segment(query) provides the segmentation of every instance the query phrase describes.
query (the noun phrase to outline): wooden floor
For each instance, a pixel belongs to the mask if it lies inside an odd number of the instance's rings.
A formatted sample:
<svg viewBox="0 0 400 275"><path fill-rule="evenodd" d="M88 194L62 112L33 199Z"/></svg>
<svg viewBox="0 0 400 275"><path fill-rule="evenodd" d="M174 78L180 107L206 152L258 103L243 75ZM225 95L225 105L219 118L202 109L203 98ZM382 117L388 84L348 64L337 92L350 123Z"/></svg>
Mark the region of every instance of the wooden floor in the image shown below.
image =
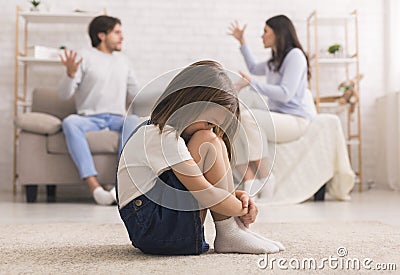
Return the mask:
<svg viewBox="0 0 400 275"><path fill-rule="evenodd" d="M265 222L310 222L333 221L379 221L388 224L400 226L400 192L397 192L382 188L374 188L361 193L355 192L352 193L352 200L348 202L340 202L327 199L322 202L318 202L308 201L302 204L281 206L273 206L259 205L260 212L258 220ZM44 194L39 194L38 202L33 204L26 204L23 192L21 192L15 197L10 193L0 193L0 203L1 215L0 224L33 223L81 222L104 224L105 223L121 223L116 206L98 206L88 197L79 198L67 197L59 198L57 202L49 204L45 202L45 198Z"/></svg>

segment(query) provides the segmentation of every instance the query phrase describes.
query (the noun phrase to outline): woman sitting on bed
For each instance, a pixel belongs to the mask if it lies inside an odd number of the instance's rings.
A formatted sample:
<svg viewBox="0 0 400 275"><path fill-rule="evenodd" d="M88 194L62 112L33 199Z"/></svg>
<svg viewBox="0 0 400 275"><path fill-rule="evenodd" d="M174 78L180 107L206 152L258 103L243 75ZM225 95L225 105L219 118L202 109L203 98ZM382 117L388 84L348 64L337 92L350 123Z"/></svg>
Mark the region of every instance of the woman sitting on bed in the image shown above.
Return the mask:
<svg viewBox="0 0 400 275"><path fill-rule="evenodd" d="M249 85L257 92L268 97L268 107L263 110L241 110L242 125L246 135L239 135L236 145L240 153L240 147L247 147L248 155L245 160L243 154L238 154L237 167L241 174L244 189L253 195L263 186L260 193L260 197L267 200L272 196L275 183L272 175L269 175L267 156L260 149L263 143L262 136L265 132L267 140L278 143L294 141L303 135L315 113L314 109L306 103L307 93L307 80L311 78L309 62L299 41L293 24L289 18L283 15L278 15L267 20L262 37L264 47L272 49L272 56L268 60L257 63L245 41L244 35L246 24L241 28L236 20L230 25L230 33L241 45L240 50L245 60L248 69L252 75L266 75L266 82L256 81L243 72L239 72L243 79L236 83L238 91ZM258 128L257 120L269 120L267 129L262 129L262 135Z"/></svg>

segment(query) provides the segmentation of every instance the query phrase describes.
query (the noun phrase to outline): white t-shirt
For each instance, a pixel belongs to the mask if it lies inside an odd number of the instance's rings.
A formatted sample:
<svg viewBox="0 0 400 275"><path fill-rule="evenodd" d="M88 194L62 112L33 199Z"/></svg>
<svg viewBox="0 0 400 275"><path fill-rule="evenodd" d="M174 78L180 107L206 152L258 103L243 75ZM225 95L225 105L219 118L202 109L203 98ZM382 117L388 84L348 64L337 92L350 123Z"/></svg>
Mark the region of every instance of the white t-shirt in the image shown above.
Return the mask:
<svg viewBox="0 0 400 275"><path fill-rule="evenodd" d="M176 131L170 126L165 126L161 135L158 127L154 125L146 125L139 128L137 132L128 140L122 152L119 162L117 175L119 204L121 208L137 197L149 191L155 185L157 177L174 165L193 158L189 152L183 139L176 135Z"/></svg>

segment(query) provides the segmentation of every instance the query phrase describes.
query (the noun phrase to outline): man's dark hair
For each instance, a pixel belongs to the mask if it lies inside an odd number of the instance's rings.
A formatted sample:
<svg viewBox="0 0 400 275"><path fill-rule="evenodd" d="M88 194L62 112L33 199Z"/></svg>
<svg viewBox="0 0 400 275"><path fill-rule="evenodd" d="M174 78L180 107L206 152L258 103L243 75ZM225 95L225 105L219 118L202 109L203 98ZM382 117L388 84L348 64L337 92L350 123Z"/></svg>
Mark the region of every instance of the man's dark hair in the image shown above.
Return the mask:
<svg viewBox="0 0 400 275"><path fill-rule="evenodd" d="M95 17L91 22L90 22L88 30L91 41L91 43L93 47L97 47L101 42L101 41L98 36L99 33L103 33L107 34L114 29L115 25L119 24L120 25L121 25L121 21L117 18L104 15L103 15Z"/></svg>

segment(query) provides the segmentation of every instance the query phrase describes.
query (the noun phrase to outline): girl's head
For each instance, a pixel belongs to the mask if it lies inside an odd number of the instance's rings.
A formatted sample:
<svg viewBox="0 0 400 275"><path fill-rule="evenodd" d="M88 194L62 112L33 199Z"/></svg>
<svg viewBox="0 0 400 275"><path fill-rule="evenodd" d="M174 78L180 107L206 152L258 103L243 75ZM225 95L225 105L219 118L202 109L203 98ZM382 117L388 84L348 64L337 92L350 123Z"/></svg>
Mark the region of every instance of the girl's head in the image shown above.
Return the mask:
<svg viewBox="0 0 400 275"><path fill-rule="evenodd" d="M264 33L262 37L264 45L267 48L272 47L272 56L268 63L269 68L271 69L273 65L276 72L280 69L280 68L286 55L291 49L296 48L300 49L305 55L307 60L308 72L308 78L310 79L311 76L309 62L307 55L305 54L297 35L295 28L291 20L287 16L283 15L277 15L267 20L264 29Z"/></svg>
<svg viewBox="0 0 400 275"><path fill-rule="evenodd" d="M231 147L229 141L237 131L239 115L239 102L232 82L221 65L214 61L199 61L185 68L173 78L162 95L158 100L151 114L151 122L159 127L161 132L166 125L172 126L177 132L177 134L185 138L189 138L195 131L206 129L213 129L216 134L225 140L229 153Z"/></svg>

